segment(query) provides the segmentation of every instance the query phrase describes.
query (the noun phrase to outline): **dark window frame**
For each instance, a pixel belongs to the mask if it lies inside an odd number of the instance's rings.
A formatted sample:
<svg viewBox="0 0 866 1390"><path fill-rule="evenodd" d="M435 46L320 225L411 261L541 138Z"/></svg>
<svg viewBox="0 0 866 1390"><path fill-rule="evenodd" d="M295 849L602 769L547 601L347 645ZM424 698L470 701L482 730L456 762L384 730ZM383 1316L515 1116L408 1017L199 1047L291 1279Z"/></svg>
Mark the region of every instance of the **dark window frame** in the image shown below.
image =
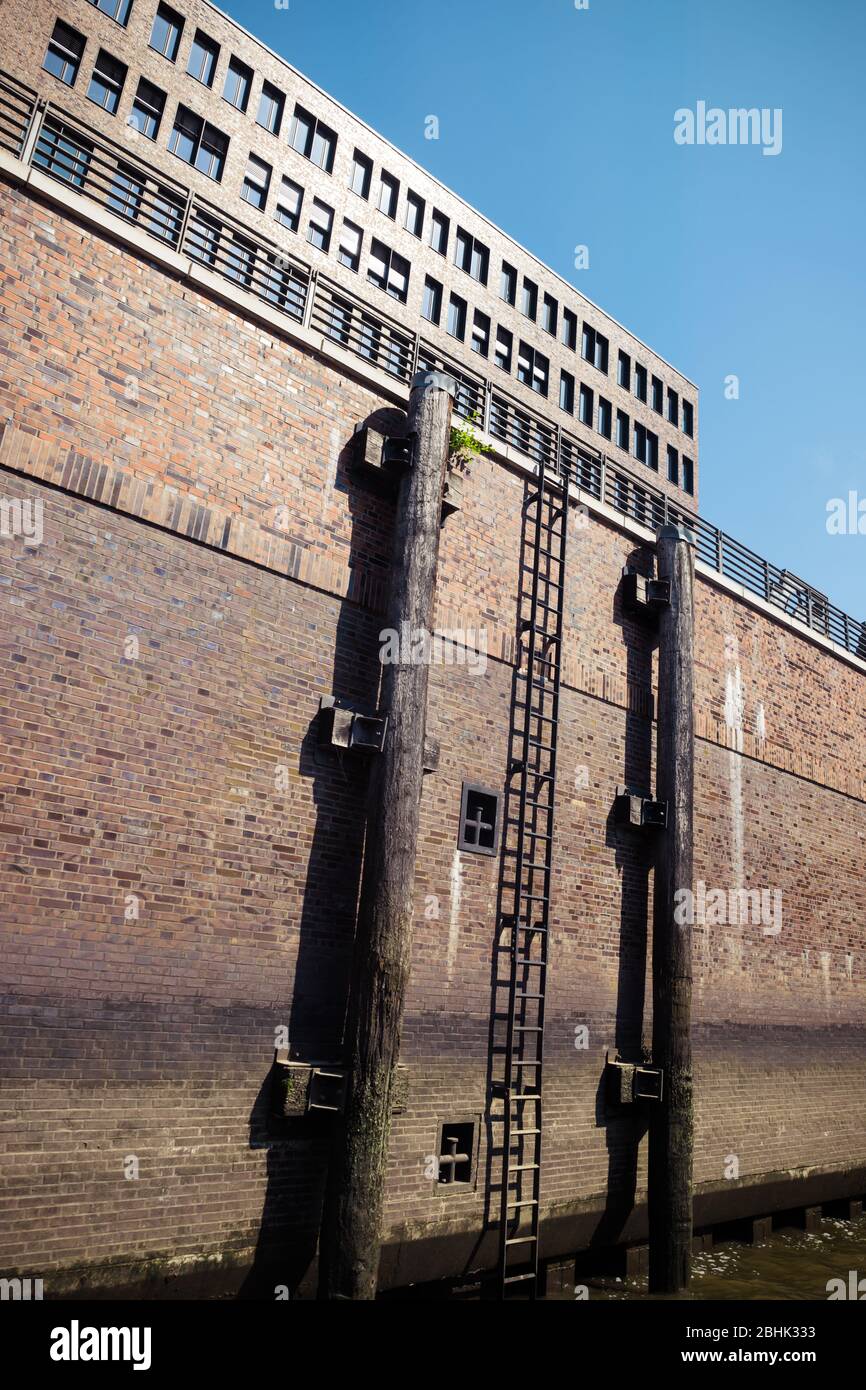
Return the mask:
<svg viewBox="0 0 866 1390"><path fill-rule="evenodd" d="M488 857L495 856L498 849L501 824L502 794L486 786L470 781L463 781L461 791L460 814L458 833L458 850L484 855ZM470 797L486 798L493 801L493 821L483 821L479 818L470 824L478 827L478 834L474 840L467 839L466 830L470 823L468 818ZM491 829L490 844L483 845L479 842L482 825Z"/></svg>

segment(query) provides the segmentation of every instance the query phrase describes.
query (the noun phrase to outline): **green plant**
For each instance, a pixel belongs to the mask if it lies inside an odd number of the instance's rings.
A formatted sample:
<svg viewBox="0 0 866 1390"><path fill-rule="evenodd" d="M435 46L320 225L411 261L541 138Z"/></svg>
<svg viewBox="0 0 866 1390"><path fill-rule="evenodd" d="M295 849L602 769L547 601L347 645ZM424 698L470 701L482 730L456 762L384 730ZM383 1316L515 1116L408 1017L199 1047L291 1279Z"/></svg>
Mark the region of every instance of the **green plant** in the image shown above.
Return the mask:
<svg viewBox="0 0 866 1390"><path fill-rule="evenodd" d="M481 442L478 438L473 427L477 426L479 417L475 410L461 426L452 426L450 433L450 451L452 455L461 455L472 454L476 455L489 454L493 452L492 447Z"/></svg>

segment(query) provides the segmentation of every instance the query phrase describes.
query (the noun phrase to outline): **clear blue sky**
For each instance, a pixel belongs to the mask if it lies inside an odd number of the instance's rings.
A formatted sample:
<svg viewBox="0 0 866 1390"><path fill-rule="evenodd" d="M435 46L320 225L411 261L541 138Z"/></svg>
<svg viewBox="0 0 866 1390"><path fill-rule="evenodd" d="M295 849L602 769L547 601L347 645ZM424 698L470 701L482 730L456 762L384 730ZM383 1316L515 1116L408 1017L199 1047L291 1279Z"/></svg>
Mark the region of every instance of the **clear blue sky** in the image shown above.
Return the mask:
<svg viewBox="0 0 866 1390"><path fill-rule="evenodd" d="M767 558L794 571L859 619L866 619L866 535L828 536L826 502L853 489L866 498L866 408L863 385L866 296L866 0L590 0L589 10L576 11L573 0L292 0L285 11L269 0L229 1L222 8L559 272L697 383L701 402L701 513ZM674 112L703 100L710 107L782 108L782 153L770 158L757 146L679 146L673 140ZM733 373L740 379L740 400L725 400L723 379ZM589 245L590 269L574 270L574 245ZM424 118L434 113L440 120L440 140L424 139Z"/></svg>

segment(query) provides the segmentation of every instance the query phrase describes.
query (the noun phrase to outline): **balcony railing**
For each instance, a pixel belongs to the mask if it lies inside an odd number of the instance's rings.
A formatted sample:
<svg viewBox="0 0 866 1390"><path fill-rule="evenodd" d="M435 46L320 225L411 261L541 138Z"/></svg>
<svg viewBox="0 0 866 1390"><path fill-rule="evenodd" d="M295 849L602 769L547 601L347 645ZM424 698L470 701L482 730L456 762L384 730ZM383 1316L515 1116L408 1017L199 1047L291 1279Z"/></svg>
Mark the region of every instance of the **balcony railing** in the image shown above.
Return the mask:
<svg viewBox="0 0 866 1390"><path fill-rule="evenodd" d="M687 525L695 532L698 558L709 567L854 655L866 659L866 626L830 603L826 596L785 570L779 569L678 503L649 478L643 478L583 442L400 323L272 242L51 104L39 108L36 93L0 71L0 145L50 177L99 204L105 213L176 251L247 292L297 324L303 324L407 387L418 368L450 372L457 382L456 413L540 468L567 478L586 494L653 531L669 520Z"/></svg>

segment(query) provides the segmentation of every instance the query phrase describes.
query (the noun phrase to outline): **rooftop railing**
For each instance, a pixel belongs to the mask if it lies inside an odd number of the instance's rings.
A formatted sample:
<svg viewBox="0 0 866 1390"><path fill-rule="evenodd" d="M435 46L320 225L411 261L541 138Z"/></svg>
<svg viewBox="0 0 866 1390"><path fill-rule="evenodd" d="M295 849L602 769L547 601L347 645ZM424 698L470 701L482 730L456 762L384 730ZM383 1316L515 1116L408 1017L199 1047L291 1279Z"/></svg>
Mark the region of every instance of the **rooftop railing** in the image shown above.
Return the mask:
<svg viewBox="0 0 866 1390"><path fill-rule="evenodd" d="M694 513L653 483L583 442L465 365L286 250L258 233L50 103L38 104L36 92L0 71L0 146L102 208L108 216L136 229L247 292L295 323L311 328L347 352L379 368L407 388L417 369L445 370L457 380L456 413L537 466L568 478L588 496L655 532L666 521L687 525L695 534L698 557L705 565L849 652L866 660L866 626L830 603L827 597L786 570L778 568Z"/></svg>

